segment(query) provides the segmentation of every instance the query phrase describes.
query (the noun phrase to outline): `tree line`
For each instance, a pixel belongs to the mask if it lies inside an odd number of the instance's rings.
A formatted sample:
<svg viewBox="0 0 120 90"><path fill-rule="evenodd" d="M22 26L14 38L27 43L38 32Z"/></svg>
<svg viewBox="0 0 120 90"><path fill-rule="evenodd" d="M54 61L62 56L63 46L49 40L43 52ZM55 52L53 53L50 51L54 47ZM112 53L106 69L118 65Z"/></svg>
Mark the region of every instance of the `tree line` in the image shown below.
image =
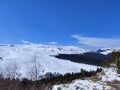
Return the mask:
<svg viewBox="0 0 120 90"><path fill-rule="evenodd" d="M68 73L64 75L61 75L53 77L47 77L40 80L30 80L25 78L21 80L13 78L12 79L8 78L5 79L1 77L0 80L0 90L51 90L53 85L62 84L60 83L64 84L67 83L71 83L73 80L78 79L84 79L86 77L90 77L96 75L97 73L103 71L101 70L103 69L99 68L95 71L89 71L89 72L82 69L81 70L80 72L76 73ZM52 75L54 74L50 73L48 74Z"/></svg>
<svg viewBox="0 0 120 90"><path fill-rule="evenodd" d="M102 62L107 61L111 59L111 54L105 55L99 53L93 52L85 52L87 53L79 54L63 54L55 55L55 57L60 59L69 60L73 62L82 63L91 65L102 66Z"/></svg>

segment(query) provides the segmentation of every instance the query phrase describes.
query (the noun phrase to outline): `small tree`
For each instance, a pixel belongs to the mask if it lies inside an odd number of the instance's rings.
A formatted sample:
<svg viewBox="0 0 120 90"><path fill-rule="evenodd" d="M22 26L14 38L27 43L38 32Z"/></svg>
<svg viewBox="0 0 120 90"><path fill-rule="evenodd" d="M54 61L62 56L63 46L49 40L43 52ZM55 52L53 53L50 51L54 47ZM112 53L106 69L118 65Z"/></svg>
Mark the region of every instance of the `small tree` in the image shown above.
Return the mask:
<svg viewBox="0 0 120 90"><path fill-rule="evenodd" d="M112 52L112 62L115 63L118 69L118 73L120 73L120 52L118 51L114 52L116 51Z"/></svg>
<svg viewBox="0 0 120 90"><path fill-rule="evenodd" d="M11 79L16 78L17 74L18 74L19 68L17 63L8 63L5 68L5 71L6 77Z"/></svg>
<svg viewBox="0 0 120 90"><path fill-rule="evenodd" d="M41 67L40 63L37 62L37 56L34 56L32 61L29 66L29 70L27 72L28 75L31 80L37 80L41 71Z"/></svg>
<svg viewBox="0 0 120 90"><path fill-rule="evenodd" d="M120 72L120 51L113 51L112 54L112 59L108 61L104 62L103 61L103 66L111 66L112 65L113 67L113 64L115 68L116 66L118 70L117 71L119 74Z"/></svg>

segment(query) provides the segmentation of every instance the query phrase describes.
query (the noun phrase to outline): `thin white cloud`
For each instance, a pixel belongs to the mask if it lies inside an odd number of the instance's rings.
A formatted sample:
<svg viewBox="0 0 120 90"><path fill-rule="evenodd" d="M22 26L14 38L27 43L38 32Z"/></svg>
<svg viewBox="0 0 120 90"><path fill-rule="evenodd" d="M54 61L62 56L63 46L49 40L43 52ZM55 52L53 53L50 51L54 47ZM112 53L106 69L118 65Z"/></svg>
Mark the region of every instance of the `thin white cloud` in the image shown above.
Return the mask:
<svg viewBox="0 0 120 90"><path fill-rule="evenodd" d="M54 45L58 43L56 42L49 42L49 44L50 44Z"/></svg>
<svg viewBox="0 0 120 90"><path fill-rule="evenodd" d="M22 43L25 44L34 44L30 42L25 40L21 40Z"/></svg>
<svg viewBox="0 0 120 90"><path fill-rule="evenodd" d="M95 47L118 47L119 46L120 48L120 38L114 38L116 39L112 38L101 38L89 37L85 37L78 35L72 35L72 37L78 40L79 44L82 44Z"/></svg>
<svg viewBox="0 0 120 90"><path fill-rule="evenodd" d="M30 44L30 42L25 40L21 40L22 43L26 44Z"/></svg>

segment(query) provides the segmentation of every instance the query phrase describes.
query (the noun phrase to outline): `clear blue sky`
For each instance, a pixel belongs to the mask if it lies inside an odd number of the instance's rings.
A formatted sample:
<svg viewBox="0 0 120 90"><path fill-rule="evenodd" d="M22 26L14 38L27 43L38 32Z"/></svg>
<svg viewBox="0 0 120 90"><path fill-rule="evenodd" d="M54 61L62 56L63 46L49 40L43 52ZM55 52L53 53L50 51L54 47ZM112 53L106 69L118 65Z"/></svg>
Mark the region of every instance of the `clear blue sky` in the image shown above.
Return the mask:
<svg viewBox="0 0 120 90"><path fill-rule="evenodd" d="M120 1L118 0L0 0L0 43L19 43L22 41L20 40L25 40L36 43L43 43L54 42L52 41L58 42L59 45L79 45L76 39L71 36L72 35L76 34L81 35L85 37L106 38L120 38Z"/></svg>

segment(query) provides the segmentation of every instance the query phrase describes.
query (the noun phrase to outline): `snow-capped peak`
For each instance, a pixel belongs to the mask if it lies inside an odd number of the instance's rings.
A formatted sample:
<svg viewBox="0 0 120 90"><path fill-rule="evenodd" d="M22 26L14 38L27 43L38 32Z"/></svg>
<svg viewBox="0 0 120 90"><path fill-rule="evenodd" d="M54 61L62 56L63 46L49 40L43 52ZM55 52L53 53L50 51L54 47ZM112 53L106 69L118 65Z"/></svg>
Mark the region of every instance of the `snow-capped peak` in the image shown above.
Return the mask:
<svg viewBox="0 0 120 90"><path fill-rule="evenodd" d="M113 48L104 48L97 50L97 52L102 54L106 55L113 52L114 51L120 51L120 47L117 47Z"/></svg>

